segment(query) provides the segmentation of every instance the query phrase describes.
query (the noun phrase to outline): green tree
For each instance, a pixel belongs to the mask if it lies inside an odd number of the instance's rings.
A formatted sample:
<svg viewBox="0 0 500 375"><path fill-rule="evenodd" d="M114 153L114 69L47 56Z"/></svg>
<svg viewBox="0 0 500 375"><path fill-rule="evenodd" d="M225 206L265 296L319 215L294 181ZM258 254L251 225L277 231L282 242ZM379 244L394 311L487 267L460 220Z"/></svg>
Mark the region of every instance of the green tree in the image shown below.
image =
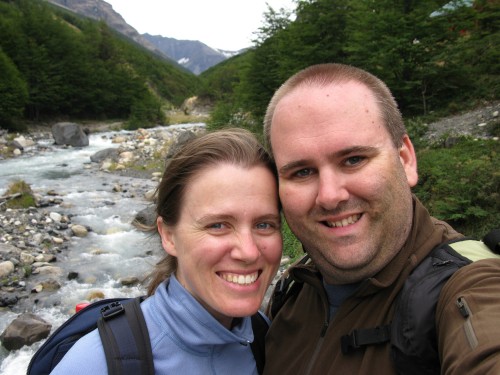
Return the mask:
<svg viewBox="0 0 500 375"><path fill-rule="evenodd" d="M469 64L464 64L457 54L462 36L459 30L470 28L472 8L465 6L454 5L447 11L443 7L448 1L436 1L382 0L378 1L366 0L356 0L351 3L352 8L347 25L347 34L346 51L348 55L348 62L370 71L386 82L393 92L402 110L407 114L425 114L432 110L441 108L458 95L470 91L472 83L470 79L472 71Z"/></svg>
<svg viewBox="0 0 500 375"><path fill-rule="evenodd" d="M288 13L268 11L264 25L261 29L261 36L258 40L258 44L253 54L251 65L245 73L241 86L240 95L245 95L245 101L247 108L260 120L265 112L266 106L275 90L291 75L301 69L313 64L329 62L342 62L346 59L343 50L345 38L345 25L349 2L345 0L318 0L316 1L299 1L295 11L296 19L292 22Z"/></svg>
<svg viewBox="0 0 500 375"><path fill-rule="evenodd" d="M24 107L28 97L27 87L18 70L6 54L0 49L0 121L5 128L6 124L9 128L13 126L15 120L21 118L24 110Z"/></svg>
<svg viewBox="0 0 500 375"><path fill-rule="evenodd" d="M417 153L419 164L419 183L414 189L415 194L420 198L433 216L448 222L464 234L480 238L491 229L499 227L500 223L500 173L498 169L500 162L500 147L497 140L474 140L465 138L451 148L434 147L422 149Z"/></svg>

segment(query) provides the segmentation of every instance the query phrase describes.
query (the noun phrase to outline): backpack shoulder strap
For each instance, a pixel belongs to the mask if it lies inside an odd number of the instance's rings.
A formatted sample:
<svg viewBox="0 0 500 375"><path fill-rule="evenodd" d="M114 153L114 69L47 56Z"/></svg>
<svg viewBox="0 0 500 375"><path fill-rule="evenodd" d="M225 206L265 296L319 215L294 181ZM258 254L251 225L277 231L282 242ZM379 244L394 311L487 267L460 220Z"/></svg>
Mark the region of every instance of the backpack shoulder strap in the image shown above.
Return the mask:
<svg viewBox="0 0 500 375"><path fill-rule="evenodd" d="M440 372L440 365L436 339L435 312L441 289L447 281L458 269L471 263L472 261L458 253L449 243L443 243L434 248L431 252L410 274L398 296L393 320L391 326L391 346L393 361L399 373L412 374L434 374ZM456 241L455 245L463 241Z"/></svg>
<svg viewBox="0 0 500 375"><path fill-rule="evenodd" d="M294 280L288 269L281 277L278 281L275 286L266 310L266 314L273 319L288 299L290 296L297 294L302 289L303 283ZM305 253L305 255L290 267L293 267L297 265L307 264L311 261L309 255Z"/></svg>
<svg viewBox="0 0 500 375"><path fill-rule="evenodd" d="M265 337L269 328L270 322L261 311L257 311L257 313L251 316L252 325L254 336L254 341L250 345L256 362L258 373L262 375L265 362Z"/></svg>
<svg viewBox="0 0 500 375"><path fill-rule="evenodd" d="M142 297L137 297L123 303L119 302L115 302L106 306L101 309L101 316L97 323L99 332L103 345L106 357L108 369L108 374L113 375L135 374L154 375L154 368L151 345L148 331L140 305Z"/></svg>
<svg viewBox="0 0 500 375"><path fill-rule="evenodd" d="M347 354L351 350L366 346L386 343L390 341L393 361L398 374L440 374L440 366L436 340L435 312L441 289L451 276L459 269L475 261L490 258L500 257L489 249L483 242L464 238L455 241L441 244L435 247L427 257L412 271L398 295L395 305L396 306L393 320L390 325L372 328L354 330L348 335L344 335L341 340L343 354Z"/></svg>

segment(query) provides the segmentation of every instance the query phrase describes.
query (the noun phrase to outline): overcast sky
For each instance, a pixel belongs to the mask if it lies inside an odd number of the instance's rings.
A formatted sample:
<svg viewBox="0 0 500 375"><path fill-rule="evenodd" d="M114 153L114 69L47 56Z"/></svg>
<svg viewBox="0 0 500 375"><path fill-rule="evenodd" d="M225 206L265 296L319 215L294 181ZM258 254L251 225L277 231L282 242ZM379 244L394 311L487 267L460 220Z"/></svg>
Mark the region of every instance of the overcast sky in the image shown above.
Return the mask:
<svg viewBox="0 0 500 375"><path fill-rule="evenodd" d="M251 40L256 38L253 34L263 23L263 14L267 9L266 3L277 10L283 7L289 10L296 9L292 0L104 0L112 5L114 10L120 14L128 24L135 28L141 34L146 33L183 40L198 40L213 48L235 51L252 45Z"/></svg>

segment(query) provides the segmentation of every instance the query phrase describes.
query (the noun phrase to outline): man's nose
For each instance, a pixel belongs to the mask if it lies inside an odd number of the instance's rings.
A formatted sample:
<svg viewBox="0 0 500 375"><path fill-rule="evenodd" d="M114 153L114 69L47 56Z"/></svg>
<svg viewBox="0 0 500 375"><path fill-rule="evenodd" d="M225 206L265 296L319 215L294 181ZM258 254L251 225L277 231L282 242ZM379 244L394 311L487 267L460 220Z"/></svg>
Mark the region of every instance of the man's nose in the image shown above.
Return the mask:
<svg viewBox="0 0 500 375"><path fill-rule="evenodd" d="M328 210L334 209L342 202L348 200L349 196L349 193L347 189L347 181L346 177L339 173L332 170L325 170L319 171L318 185L316 199L316 204L321 207Z"/></svg>

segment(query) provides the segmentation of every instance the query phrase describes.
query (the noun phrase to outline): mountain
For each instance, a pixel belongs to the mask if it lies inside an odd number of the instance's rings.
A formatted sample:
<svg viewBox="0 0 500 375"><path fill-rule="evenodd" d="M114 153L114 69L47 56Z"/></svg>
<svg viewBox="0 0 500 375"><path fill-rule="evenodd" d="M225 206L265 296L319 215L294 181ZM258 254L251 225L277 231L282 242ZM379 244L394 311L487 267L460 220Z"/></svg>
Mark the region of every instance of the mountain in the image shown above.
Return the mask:
<svg viewBox="0 0 500 375"><path fill-rule="evenodd" d="M183 40L179 40L158 35L151 35L146 33L142 35L147 42L151 44L157 49L178 63L197 75L228 58L241 53L241 51L233 52L214 49L198 41Z"/></svg>
<svg viewBox="0 0 500 375"><path fill-rule="evenodd" d="M124 20L122 16L113 9L113 6L102 0L47 0L48 2L71 11L77 14L94 19L104 21L108 26L146 48L171 60L182 66L186 69L197 75L228 58L244 51L225 51L212 48L198 41L182 40L178 40L158 35L140 34Z"/></svg>

